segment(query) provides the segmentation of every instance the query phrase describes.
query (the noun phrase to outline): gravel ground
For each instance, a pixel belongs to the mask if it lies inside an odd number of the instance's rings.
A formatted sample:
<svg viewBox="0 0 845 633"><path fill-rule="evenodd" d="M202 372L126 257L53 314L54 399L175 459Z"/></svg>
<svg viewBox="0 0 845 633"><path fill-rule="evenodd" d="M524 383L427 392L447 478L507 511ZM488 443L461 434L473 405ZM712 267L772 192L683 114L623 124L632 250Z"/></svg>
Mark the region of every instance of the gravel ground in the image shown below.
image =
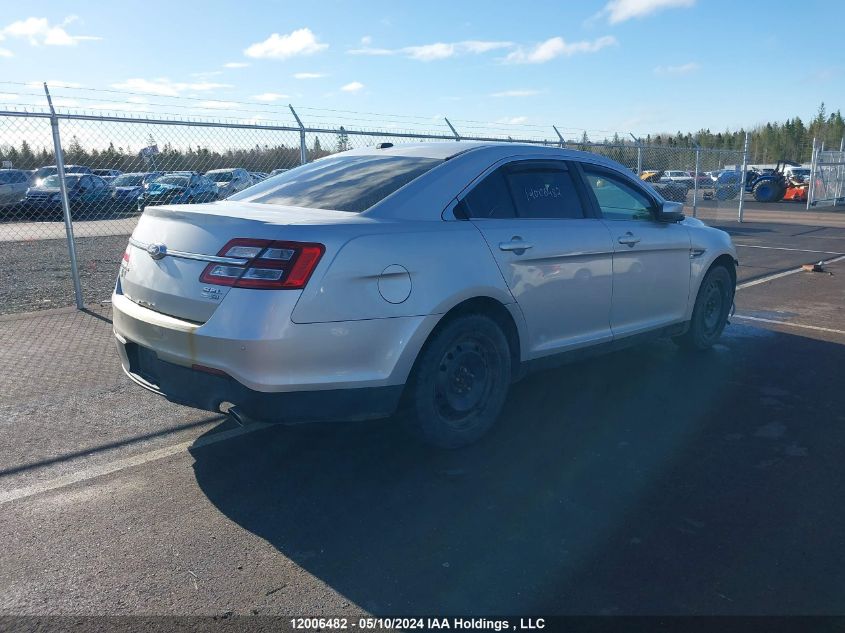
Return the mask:
<svg viewBox="0 0 845 633"><path fill-rule="evenodd" d="M16 313L74 305L74 294L67 245L64 239L7 242L0 244L0 268L8 281L0 285L0 314ZM102 236L98 237L81 237L76 239L80 275L85 303L92 305L109 299L115 280L122 254L127 244L128 236Z"/></svg>

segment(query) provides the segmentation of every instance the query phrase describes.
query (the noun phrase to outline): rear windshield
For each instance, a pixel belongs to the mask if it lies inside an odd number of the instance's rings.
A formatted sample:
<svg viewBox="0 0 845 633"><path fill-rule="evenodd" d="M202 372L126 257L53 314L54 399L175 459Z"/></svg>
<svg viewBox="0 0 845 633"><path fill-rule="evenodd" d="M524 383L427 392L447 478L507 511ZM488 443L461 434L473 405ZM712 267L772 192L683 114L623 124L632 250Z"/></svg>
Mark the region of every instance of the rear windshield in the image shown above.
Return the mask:
<svg viewBox="0 0 845 633"><path fill-rule="evenodd" d="M294 206L359 213L365 211L396 191L442 162L438 159L398 156L340 156L327 158L279 174L228 198L228 200L239 200L258 203Z"/></svg>
<svg viewBox="0 0 845 633"><path fill-rule="evenodd" d="M234 172L228 171L223 172L209 172L205 174L207 177L216 182L228 182L232 181L234 176Z"/></svg>

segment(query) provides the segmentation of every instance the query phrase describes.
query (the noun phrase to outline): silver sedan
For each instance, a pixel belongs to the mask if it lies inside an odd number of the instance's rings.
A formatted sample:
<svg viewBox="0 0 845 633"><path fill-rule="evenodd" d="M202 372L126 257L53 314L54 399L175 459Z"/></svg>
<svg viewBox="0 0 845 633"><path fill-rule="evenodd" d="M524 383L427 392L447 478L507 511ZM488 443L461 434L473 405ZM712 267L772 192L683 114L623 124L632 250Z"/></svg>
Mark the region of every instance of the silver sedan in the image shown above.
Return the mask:
<svg viewBox="0 0 845 633"><path fill-rule="evenodd" d="M266 421L351 420L388 416L401 408L403 422L418 435L437 446L454 448L476 441L495 423L511 385L530 370L653 337L670 337L686 348L705 349L719 340L734 298L736 253L727 234L683 215L681 204L669 202L619 164L594 154L530 145L446 142L395 146L389 143L330 156L272 177L219 203L147 207L124 254L113 298L115 334L124 370L137 383L182 404Z"/></svg>

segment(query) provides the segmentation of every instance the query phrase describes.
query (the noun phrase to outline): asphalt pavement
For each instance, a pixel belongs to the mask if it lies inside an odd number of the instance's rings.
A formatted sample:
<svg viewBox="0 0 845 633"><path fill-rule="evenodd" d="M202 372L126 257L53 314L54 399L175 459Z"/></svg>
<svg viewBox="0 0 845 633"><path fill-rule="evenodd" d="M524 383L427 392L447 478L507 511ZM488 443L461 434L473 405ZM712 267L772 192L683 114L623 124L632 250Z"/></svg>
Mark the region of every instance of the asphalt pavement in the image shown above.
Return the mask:
<svg viewBox="0 0 845 633"><path fill-rule="evenodd" d="M122 375L111 347L109 309L87 313L64 310L0 317L0 373L4 398L0 405L0 562L0 614L295 614L299 615L416 614L845 614L845 512L841 448L845 443L845 316L845 260L845 230L725 221L742 259L736 314L716 348L703 354L680 353L670 342L658 342L528 377L514 387L501 420L491 434L475 446L455 452L432 451L408 440L396 420L289 427L237 424L219 417L173 405L129 383ZM824 272L796 272L801 263L831 259Z"/></svg>

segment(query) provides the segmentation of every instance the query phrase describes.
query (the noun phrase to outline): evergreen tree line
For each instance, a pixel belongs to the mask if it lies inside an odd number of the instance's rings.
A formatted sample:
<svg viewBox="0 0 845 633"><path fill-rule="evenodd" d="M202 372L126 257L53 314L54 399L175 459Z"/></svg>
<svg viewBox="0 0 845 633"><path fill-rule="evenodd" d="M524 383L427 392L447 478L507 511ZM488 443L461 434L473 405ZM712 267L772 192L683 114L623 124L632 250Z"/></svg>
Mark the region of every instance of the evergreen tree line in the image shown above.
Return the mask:
<svg viewBox="0 0 845 633"><path fill-rule="evenodd" d="M160 152L150 159L143 158L134 150L110 143L105 149L85 148L77 136L72 136L63 150L66 164L84 165L96 168L118 169L125 172L153 170L191 170L203 172L217 168L242 167L251 171L270 171L277 168L289 168L300 164L299 143L269 145L257 143L253 146L222 151L198 144L186 147L176 147L169 141L150 136L148 144L157 146ZM838 149L845 132L845 122L839 110L828 114L823 102L813 119L807 124L798 116L783 122L767 123L750 129L749 164L772 163L782 158L805 162L810 162L813 137L824 143L826 148ZM705 149L742 151L746 129L713 133L707 128L694 133L651 134L640 140L644 145L654 148L670 148L676 150L698 146ZM30 169L56 164L52 148L42 147L36 149L24 138L19 144L0 143L0 161L10 161L15 168ZM631 166L634 141L615 136L597 141L591 140L585 132L580 140L570 142L567 146L598 152ZM331 144L325 148L316 135L308 150L308 161L351 148L350 137L344 127L340 127ZM671 152L662 153L651 151L646 169L690 168L688 157L681 160ZM374 144L377 138L361 137L361 144Z"/></svg>

